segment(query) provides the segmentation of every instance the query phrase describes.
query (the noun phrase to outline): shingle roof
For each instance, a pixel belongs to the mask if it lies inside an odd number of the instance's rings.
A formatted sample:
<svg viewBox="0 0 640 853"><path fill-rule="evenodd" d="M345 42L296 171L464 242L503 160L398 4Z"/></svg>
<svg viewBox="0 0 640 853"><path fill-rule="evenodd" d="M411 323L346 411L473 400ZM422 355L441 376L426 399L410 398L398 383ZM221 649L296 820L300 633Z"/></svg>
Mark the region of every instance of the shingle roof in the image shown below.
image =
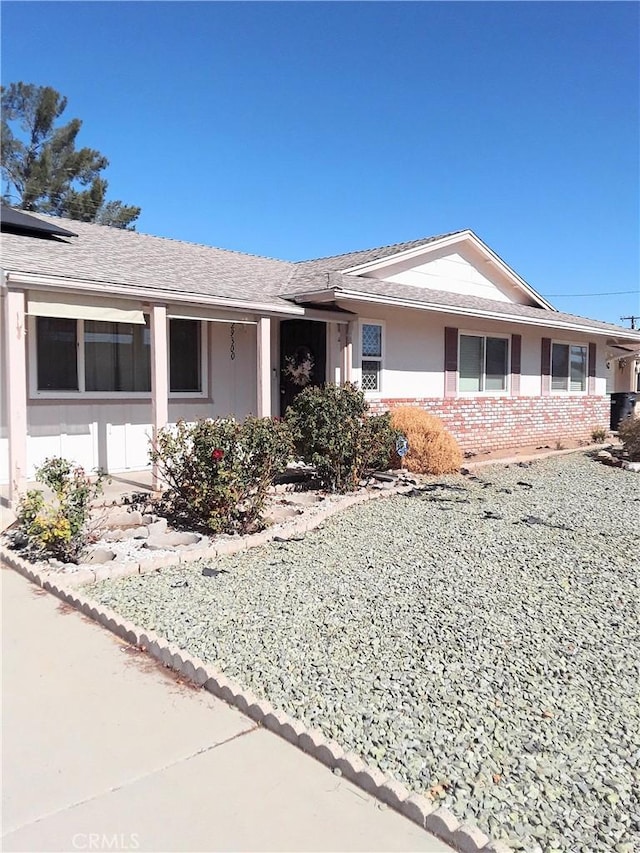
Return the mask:
<svg viewBox="0 0 640 853"><path fill-rule="evenodd" d="M321 280L317 276L325 276L334 271L339 271L370 262L431 243L462 232L458 231L415 240L333 256L297 262L288 281L281 286L280 294L293 294L303 292L309 289L308 283Z"/></svg>
<svg viewBox="0 0 640 853"><path fill-rule="evenodd" d="M534 319L541 323L563 323L584 326L613 334L622 337L621 333L626 332L625 336L631 339L640 339L640 331L632 331L616 325L561 312L514 303L497 301L475 296L397 284L349 274L331 273L329 288L335 292L335 298L339 300L341 290L361 293L364 299L371 295L375 295L422 304L490 312L512 318L517 317ZM319 284L323 276L318 277Z"/></svg>
<svg viewBox="0 0 640 853"><path fill-rule="evenodd" d="M638 339L640 335L615 325L540 308L496 301L465 295L401 285L341 272L352 267L425 245L462 232L458 231L397 244L301 262L289 262L93 224L38 214L39 218L54 225L71 227L79 236L62 239L37 237L7 233L2 234L2 266L7 271L80 279L106 286L116 284L136 288L150 288L199 296L222 297L240 301L258 301L280 307L291 305L291 297L316 290L336 290L337 298L341 289L420 303L490 311L499 315L565 322L621 335L624 331L631 340Z"/></svg>
<svg viewBox="0 0 640 853"><path fill-rule="evenodd" d="M151 236L132 231L38 214L43 220L74 228L79 236L63 240L43 239L8 233L2 235L3 268L11 271L76 278L83 280L157 289L272 303L282 305L284 301L277 296L281 282L289 276L293 265L288 262L164 238Z"/></svg>

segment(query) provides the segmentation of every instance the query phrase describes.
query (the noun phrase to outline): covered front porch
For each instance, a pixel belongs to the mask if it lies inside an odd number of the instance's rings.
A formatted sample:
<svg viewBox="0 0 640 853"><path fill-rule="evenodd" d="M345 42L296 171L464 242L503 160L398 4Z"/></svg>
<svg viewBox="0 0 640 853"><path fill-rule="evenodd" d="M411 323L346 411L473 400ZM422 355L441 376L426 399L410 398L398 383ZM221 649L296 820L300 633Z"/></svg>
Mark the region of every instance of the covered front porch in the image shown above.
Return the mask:
<svg viewBox="0 0 640 853"><path fill-rule="evenodd" d="M12 507L44 459L58 454L72 460L89 471L99 467L118 477L148 469L151 485L157 485L157 473L149 468L148 445L160 429L181 419L189 421L204 417L278 416L291 398L290 378L283 372L291 339L313 330L311 348L320 340L313 383L350 381L352 374L352 343L354 314L297 305L278 310L269 305L218 304L224 300L180 301L173 293L170 302L112 299L67 288L46 291L9 285L2 294L2 432L0 436L0 499L5 507Z"/></svg>

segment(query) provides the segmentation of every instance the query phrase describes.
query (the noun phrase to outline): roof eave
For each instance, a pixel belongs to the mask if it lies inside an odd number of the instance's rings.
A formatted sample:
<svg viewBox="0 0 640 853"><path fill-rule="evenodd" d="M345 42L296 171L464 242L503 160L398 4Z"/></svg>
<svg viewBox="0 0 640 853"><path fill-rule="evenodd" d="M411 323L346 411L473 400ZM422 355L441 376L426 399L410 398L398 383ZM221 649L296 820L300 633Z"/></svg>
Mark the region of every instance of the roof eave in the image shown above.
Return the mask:
<svg viewBox="0 0 640 853"><path fill-rule="evenodd" d="M604 336L612 341L624 343L634 343L640 340L640 332L636 335L615 335L615 329L600 329L587 324L552 319L555 312L540 319L517 314L508 314L481 309L456 306L402 299L375 294L353 291L340 288L336 288L332 291L334 299L357 301L381 304L396 307L416 309L439 313L476 317L484 319L550 328L566 329L583 332L591 335Z"/></svg>
<svg viewBox="0 0 640 853"><path fill-rule="evenodd" d="M29 273L13 270L5 270L3 277L6 286L73 291L88 291L94 294L101 292L102 288L109 287L107 294L137 300L164 302L194 303L231 310L238 309L267 315L304 316L304 309L300 306L285 302L281 305L257 301L207 295L192 292L164 290L139 286L133 286L108 281L88 280Z"/></svg>

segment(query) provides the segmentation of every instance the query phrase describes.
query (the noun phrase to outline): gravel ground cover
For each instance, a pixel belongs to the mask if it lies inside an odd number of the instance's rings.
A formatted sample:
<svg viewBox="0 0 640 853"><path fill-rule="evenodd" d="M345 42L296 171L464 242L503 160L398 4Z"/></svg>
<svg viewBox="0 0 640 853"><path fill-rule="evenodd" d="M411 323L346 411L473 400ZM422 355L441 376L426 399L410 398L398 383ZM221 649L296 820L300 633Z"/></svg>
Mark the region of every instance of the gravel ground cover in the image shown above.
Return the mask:
<svg viewBox="0 0 640 853"><path fill-rule="evenodd" d="M276 543L215 562L216 574L203 575L204 563L93 585L88 591L102 603L217 666L230 677L407 784L452 809L456 815L520 850L632 853L640 848L640 645L638 587L640 536L640 475L598 464L582 453L523 465L492 465L475 475L424 479L424 490L350 508L301 541Z"/></svg>

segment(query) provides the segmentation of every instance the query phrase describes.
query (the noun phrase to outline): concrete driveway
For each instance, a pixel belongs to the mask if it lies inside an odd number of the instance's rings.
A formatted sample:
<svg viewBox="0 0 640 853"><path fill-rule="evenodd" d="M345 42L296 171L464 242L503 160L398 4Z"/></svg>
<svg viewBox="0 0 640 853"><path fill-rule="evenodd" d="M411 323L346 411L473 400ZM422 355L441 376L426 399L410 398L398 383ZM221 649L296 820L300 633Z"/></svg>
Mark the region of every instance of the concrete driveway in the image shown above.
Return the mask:
<svg viewBox="0 0 640 853"><path fill-rule="evenodd" d="M262 851L426 851L446 853L450 848L362 792L298 750L202 690L193 689L148 658L9 569L2 568L3 809L2 848L6 851L69 851L104 850L179 851L257 850Z"/></svg>

